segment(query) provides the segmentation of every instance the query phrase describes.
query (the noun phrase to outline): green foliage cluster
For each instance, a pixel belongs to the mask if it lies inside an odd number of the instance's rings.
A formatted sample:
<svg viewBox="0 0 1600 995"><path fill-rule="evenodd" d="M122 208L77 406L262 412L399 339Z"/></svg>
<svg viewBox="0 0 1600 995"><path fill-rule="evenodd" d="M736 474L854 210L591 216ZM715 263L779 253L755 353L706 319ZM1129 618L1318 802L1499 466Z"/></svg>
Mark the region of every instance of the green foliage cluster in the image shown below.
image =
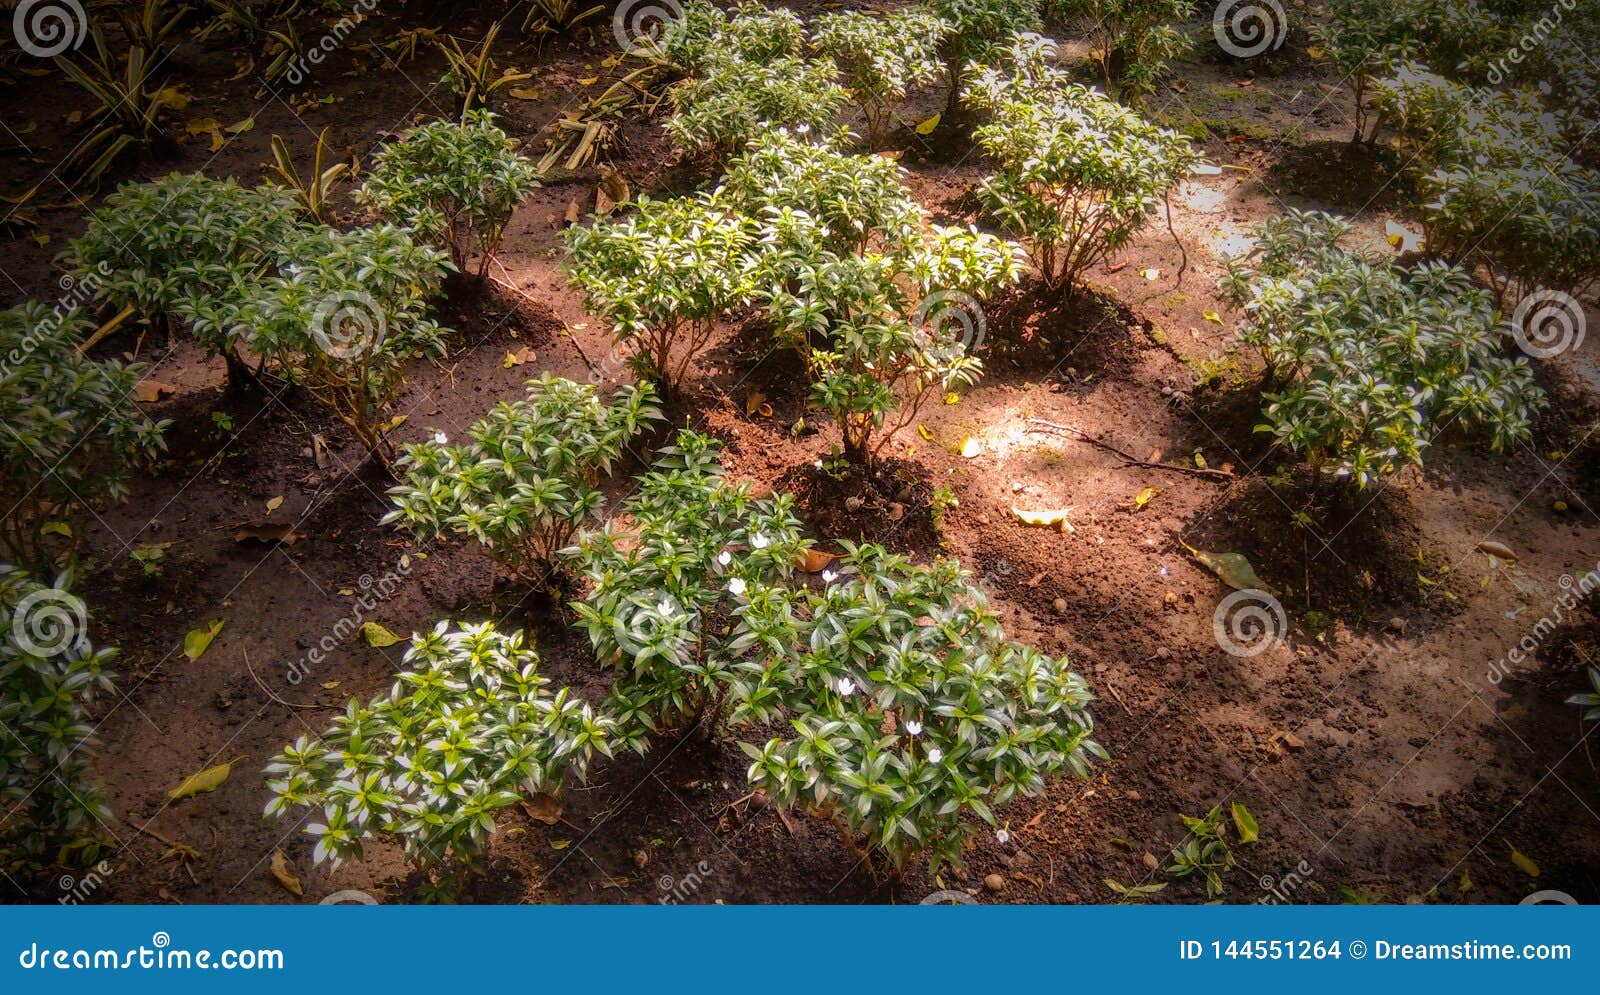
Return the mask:
<svg viewBox="0 0 1600 995"><path fill-rule="evenodd" d="M1340 245L1350 230L1348 223L1325 214L1293 212L1260 225L1257 259L1232 262L1222 283L1229 298L1246 312L1241 338L1261 352L1277 391L1266 394L1264 430L1310 462L1319 479L1328 473L1363 489L1410 463L1421 464L1424 449L1446 431L1482 432L1497 451L1529 437L1532 416L1545 402L1525 359L1504 356L1509 330L1499 322L1492 298L1461 269L1431 261L1409 270Z"/></svg>

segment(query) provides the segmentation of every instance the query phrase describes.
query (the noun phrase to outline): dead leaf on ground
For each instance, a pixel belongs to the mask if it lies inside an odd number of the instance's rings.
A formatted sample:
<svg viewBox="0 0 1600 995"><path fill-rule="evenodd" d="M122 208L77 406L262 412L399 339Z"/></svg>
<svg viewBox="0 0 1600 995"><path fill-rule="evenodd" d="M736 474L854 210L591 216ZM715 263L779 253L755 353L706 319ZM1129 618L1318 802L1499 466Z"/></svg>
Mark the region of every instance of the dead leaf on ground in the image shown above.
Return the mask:
<svg viewBox="0 0 1600 995"><path fill-rule="evenodd" d="M524 800L521 804L523 809L530 818L547 825L554 825L561 821L563 810L563 805L556 797L542 792Z"/></svg>
<svg viewBox="0 0 1600 995"><path fill-rule="evenodd" d="M135 394L138 401L145 403L154 403L176 394L177 388L171 384L155 380L142 380L135 389Z"/></svg>
<svg viewBox="0 0 1600 995"><path fill-rule="evenodd" d="M368 645L375 648L382 648L395 645L404 641L404 637L400 636L375 621L368 621L363 623L360 629L360 634Z"/></svg>
<svg viewBox="0 0 1600 995"><path fill-rule="evenodd" d="M262 522L254 522L239 526L234 532L234 541L238 543L252 542L270 545L277 543L292 545L303 537L295 531L292 525L280 523Z"/></svg>
<svg viewBox="0 0 1600 995"><path fill-rule="evenodd" d="M168 792L168 798L176 800L203 793L214 791L227 781L231 773L231 768L235 760L205 769L187 777L176 787Z"/></svg>
<svg viewBox="0 0 1600 995"><path fill-rule="evenodd" d="M1055 509L1026 510L1012 507L1011 511L1016 518L1024 524L1036 526L1053 526L1063 533L1075 533L1076 529L1068 521L1067 516L1072 510L1072 506Z"/></svg>
<svg viewBox="0 0 1600 995"><path fill-rule="evenodd" d="M839 554L827 553L810 547L799 557L797 563L805 573L818 573L825 569L837 558Z"/></svg>
<svg viewBox="0 0 1600 995"><path fill-rule="evenodd" d="M1488 555L1509 562L1515 562L1518 558L1516 553L1504 544L1493 540L1485 540L1478 543L1476 549Z"/></svg>
<svg viewBox="0 0 1600 995"><path fill-rule="evenodd" d="M1211 552L1199 550L1184 543L1184 547L1204 566L1208 568L1226 584L1236 590L1257 590L1276 596L1277 592L1258 577L1248 559L1237 552Z"/></svg>
<svg viewBox="0 0 1600 995"><path fill-rule="evenodd" d="M273 853L270 866L270 873L286 890L297 897L303 897L303 889L299 879L290 868L286 857L281 849L277 849Z"/></svg>

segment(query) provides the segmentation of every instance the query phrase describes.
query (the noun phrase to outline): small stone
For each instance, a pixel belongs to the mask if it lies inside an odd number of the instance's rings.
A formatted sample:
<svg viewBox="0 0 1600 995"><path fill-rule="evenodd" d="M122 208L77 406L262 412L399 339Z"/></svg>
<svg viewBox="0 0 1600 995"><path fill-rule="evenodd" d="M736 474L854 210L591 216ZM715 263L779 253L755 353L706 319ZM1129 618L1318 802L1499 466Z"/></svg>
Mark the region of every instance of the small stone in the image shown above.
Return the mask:
<svg viewBox="0 0 1600 995"><path fill-rule="evenodd" d="M1397 633L1403 633L1406 625L1406 620L1402 617L1395 616L1389 619L1386 626L1389 631Z"/></svg>
<svg viewBox="0 0 1600 995"><path fill-rule="evenodd" d="M1142 855L1142 860L1147 869L1154 870L1159 867L1159 861L1153 854L1147 851Z"/></svg>
<svg viewBox="0 0 1600 995"><path fill-rule="evenodd" d="M1156 649L1155 656L1159 659L1164 660L1169 659L1171 655L1170 650L1164 646Z"/></svg>
<svg viewBox="0 0 1600 995"><path fill-rule="evenodd" d="M1005 878L1000 873L990 873L983 878L983 883L986 889L992 892L1000 892L1004 890L1005 884Z"/></svg>
<svg viewBox="0 0 1600 995"><path fill-rule="evenodd" d="M1052 609L1060 614L1064 614L1067 609L1067 604L1064 598L1055 598L1052 603Z"/></svg>
<svg viewBox="0 0 1600 995"><path fill-rule="evenodd" d="M1128 800L1137 801L1141 799L1141 794L1136 790L1128 790L1125 796Z"/></svg>
<svg viewBox="0 0 1600 995"><path fill-rule="evenodd" d="M647 864L649 860L649 855L644 849L639 849L633 855L633 860L637 868L643 869Z"/></svg>

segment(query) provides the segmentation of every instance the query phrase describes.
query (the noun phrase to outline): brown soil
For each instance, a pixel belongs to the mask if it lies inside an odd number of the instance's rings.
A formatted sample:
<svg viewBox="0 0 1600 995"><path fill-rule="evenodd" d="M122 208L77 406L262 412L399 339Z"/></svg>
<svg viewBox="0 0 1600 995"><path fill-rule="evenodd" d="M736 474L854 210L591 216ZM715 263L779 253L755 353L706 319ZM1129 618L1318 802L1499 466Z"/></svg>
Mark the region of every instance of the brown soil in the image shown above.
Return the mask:
<svg viewBox="0 0 1600 995"><path fill-rule="evenodd" d="M663 740L646 758L621 757L565 796L563 824L504 818L489 872L466 897L477 902L914 902L943 887L970 889L981 902L1110 902L1106 878L1131 885L1164 879L1146 865L1183 839L1178 816L1239 800L1259 817L1263 837L1226 879L1228 902L1261 901L1291 871L1302 880L1291 901L1512 902L1541 887L1600 902L1600 784L1575 710L1561 703L1600 655L1593 614L1566 621L1533 659L1496 684L1486 672L1553 607L1562 577L1595 569L1600 553L1592 376L1550 363L1546 375L1564 395L1533 444L1503 455L1449 446L1348 508L1314 494L1257 432L1254 362L1231 351L1236 318L1218 301L1213 282L1252 224L1288 204L1344 210L1374 242L1406 198L1387 195L1381 166L1347 149L1349 102L1308 59L1269 63L1245 100L1232 96L1235 68L1205 59L1178 67L1187 92L1162 91L1151 112L1201 132L1209 161L1234 167L1173 192L1174 237L1158 224L1073 300L1024 287L993 305L981 354L988 374L955 404L936 404L889 446L875 476L829 473L836 428L807 407L794 356L771 349L758 315L734 324L694 373L691 422L725 439L731 476L790 491L817 542L870 539L923 559L954 554L979 578L1014 636L1071 658L1097 692L1098 737L1113 754L1088 784L1065 780L1002 811L1010 842L982 833L963 870L874 880L823 821L762 809L744 797L744 757L730 738ZM86 585L96 641L121 645L120 698L103 709L97 769L118 815L113 871L93 902L294 902L359 888L386 902L415 901L417 884L388 840L334 872L315 867L300 825L263 819L262 764L293 737L317 732L349 698L386 690L401 653L350 641L296 685L283 676L387 572L406 574L374 616L396 632L485 617L533 630L550 675L596 696L606 681L564 612L508 581L477 548L451 541L420 546L379 523L385 482L362 470L350 435L293 392L224 396L221 363L132 326L100 346L103 355L135 355L178 392L151 410L174 421L170 459L89 524L86 545L100 567ZM608 335L560 273L559 224L569 201L592 198L594 173L548 183L518 212L500 256L517 288L443 302L440 319L456 330L449 359L412 368L398 441L460 431L543 369L581 380L609 351ZM198 169L256 179L276 132L303 154L326 125L336 148L364 157L383 136L450 109L435 52L396 67L357 46L407 27L440 26L476 38L486 20L445 5L414 3L365 25L308 91L335 101L292 109L293 95L262 94L215 53L181 51L179 75L194 114L256 123L214 155L201 135L170 161L132 163L122 178ZM506 126L539 153L544 125L608 81L609 24L576 40L509 46L500 61L535 70L539 99L500 104ZM78 137L67 119L87 103L60 74L22 78L0 96L0 120L26 149L6 160L3 193L14 196L45 176ZM1242 552L1281 594L1292 628L1286 643L1249 659L1225 654L1213 633L1213 610L1227 591L1186 549ZM980 221L972 193L986 166L959 134L937 133L933 146L902 130L896 139L913 193L942 220ZM97 201L49 176L35 228L20 227L3 263L9 297L57 295L51 261ZM638 191L682 192L697 180L673 160L656 120L629 119L608 159ZM290 547L235 543L232 532L282 495L276 514L305 538ZM190 772L238 758L220 790L175 803L165 793ZM1143 466L1042 423L1073 427L1142 460L1225 470L1230 480ZM1023 526L1009 509L1066 506L1075 533ZM209 652L193 663L180 653L183 633L214 618L227 623ZM60 886L52 876L0 885L8 900L56 901ZM266 870L278 848L302 877L305 898L291 897ZM142 577L129 548L172 541L160 576ZM185 867L138 826L200 850ZM1493 564L1476 547L1491 538L1518 552L1515 565ZM641 446L611 486L618 500L649 453ZM1155 900L1200 902L1198 885L1182 880ZM1509 861L1511 845L1543 869L1536 882ZM770 419L745 415L751 389L773 404ZM537 362L507 370L504 356L526 344ZM268 699L248 669L283 698L315 709L290 709ZM1192 363L1222 364L1218 377L1196 375ZM938 488L960 500L936 516ZM980 885L992 871L1006 878L999 893ZM1576 361L1594 368L1596 335ZM1141 511L1133 497L1160 488Z"/></svg>

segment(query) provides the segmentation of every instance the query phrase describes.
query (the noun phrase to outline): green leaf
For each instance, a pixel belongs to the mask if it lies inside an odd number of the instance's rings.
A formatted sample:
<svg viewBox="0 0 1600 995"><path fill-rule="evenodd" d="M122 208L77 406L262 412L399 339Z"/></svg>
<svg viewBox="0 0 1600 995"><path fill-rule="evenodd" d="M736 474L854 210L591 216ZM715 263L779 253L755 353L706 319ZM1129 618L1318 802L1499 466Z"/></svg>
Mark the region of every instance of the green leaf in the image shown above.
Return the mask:
<svg viewBox="0 0 1600 995"><path fill-rule="evenodd" d="M199 659L209 648L217 635L224 626L225 620L212 620L206 628L191 630L184 636L183 647L186 657L191 661Z"/></svg>
<svg viewBox="0 0 1600 995"><path fill-rule="evenodd" d="M404 641L404 637L398 635L379 623L372 621L367 621L362 624L360 631L361 636L368 645L377 648L382 648L395 645Z"/></svg>
<svg viewBox="0 0 1600 995"><path fill-rule="evenodd" d="M1236 801L1230 804L1230 811L1232 819L1239 835L1239 843L1244 844L1256 842L1259 837L1259 827L1257 822L1246 806Z"/></svg>
<svg viewBox="0 0 1600 995"><path fill-rule="evenodd" d="M1209 552L1196 549L1184 543L1185 548L1202 564L1218 576L1223 582L1236 590L1259 590L1275 596L1279 593L1260 579L1246 557L1236 552Z"/></svg>

